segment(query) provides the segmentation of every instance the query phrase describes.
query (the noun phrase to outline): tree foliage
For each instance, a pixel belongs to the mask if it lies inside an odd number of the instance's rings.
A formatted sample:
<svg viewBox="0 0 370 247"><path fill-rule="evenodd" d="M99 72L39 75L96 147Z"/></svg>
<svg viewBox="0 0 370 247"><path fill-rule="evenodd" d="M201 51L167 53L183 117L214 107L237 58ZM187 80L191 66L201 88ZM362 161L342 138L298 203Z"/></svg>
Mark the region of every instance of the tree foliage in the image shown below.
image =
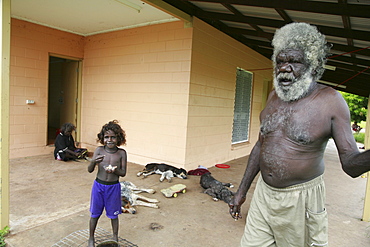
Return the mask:
<svg viewBox="0 0 370 247"><path fill-rule="evenodd" d="M10 229L7 225L4 229L0 230L0 247L4 247L6 246L5 237L9 232Z"/></svg>
<svg viewBox="0 0 370 247"><path fill-rule="evenodd" d="M367 108L368 104L368 98L344 92L340 92L344 98L348 105L350 111L351 117L351 121L356 121L359 123L362 121L366 121Z"/></svg>

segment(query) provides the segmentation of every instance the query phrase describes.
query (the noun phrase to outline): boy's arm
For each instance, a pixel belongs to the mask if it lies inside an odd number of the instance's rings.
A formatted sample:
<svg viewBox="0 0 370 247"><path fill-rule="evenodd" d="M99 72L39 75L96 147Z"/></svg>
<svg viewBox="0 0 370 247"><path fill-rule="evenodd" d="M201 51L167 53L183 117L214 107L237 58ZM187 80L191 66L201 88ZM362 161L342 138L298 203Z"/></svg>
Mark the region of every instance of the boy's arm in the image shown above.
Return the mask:
<svg viewBox="0 0 370 247"><path fill-rule="evenodd" d="M92 159L88 166L88 172L91 173L93 172L95 168L98 163L102 162L102 159L103 161L105 155L100 155L100 153L101 147L98 147L95 151Z"/></svg>
<svg viewBox="0 0 370 247"><path fill-rule="evenodd" d="M96 162L94 158L93 158L88 166L88 172L91 173L93 172L97 163Z"/></svg>

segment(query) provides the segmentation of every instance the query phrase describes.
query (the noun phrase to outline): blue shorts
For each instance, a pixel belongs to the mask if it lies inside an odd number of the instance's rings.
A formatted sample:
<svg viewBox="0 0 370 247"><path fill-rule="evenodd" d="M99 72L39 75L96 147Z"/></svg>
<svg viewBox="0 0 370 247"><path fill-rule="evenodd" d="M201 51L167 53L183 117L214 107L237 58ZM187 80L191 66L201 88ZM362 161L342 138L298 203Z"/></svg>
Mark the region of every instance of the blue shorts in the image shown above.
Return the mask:
<svg viewBox="0 0 370 247"><path fill-rule="evenodd" d="M92 218L98 218L102 214L104 207L106 212L107 217L111 219L116 219L122 211L121 206L122 202L121 201L121 187L119 182L107 183L102 182L98 179L94 181L92 188L91 195L90 211Z"/></svg>

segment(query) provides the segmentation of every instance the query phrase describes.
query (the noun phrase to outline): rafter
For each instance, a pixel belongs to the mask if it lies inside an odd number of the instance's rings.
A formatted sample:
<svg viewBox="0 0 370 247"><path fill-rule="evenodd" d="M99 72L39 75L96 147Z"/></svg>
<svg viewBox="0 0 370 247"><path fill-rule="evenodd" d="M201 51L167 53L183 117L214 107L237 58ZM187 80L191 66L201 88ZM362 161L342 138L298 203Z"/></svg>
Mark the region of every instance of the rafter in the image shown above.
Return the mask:
<svg viewBox="0 0 370 247"><path fill-rule="evenodd" d="M299 11L306 12L318 13L336 15L348 15L356 17L370 18L370 5L360 4L349 4L333 3L314 1L308 1L286 0L282 1L270 0L225 0L183 0L189 2L199 2L222 3L226 3L234 5L252 6L257 7L274 8L278 7L282 9Z"/></svg>
<svg viewBox="0 0 370 247"><path fill-rule="evenodd" d="M340 83L349 78L351 79L346 85L345 91L368 97L370 93L370 69L353 78L350 77L362 71L370 65L370 26L368 29L365 23L370 19L370 4L351 4L344 0L339 0L330 2L324 0L306 1L288 0L282 1L268 0L165 0L164 1L174 6L179 8L187 13L200 19L254 50L267 58L271 58L273 51L271 43L274 33L274 29L280 28L286 24L291 22L303 20L309 23L312 16L304 13L324 14L328 16L327 22L322 15L312 21L322 33L326 35L333 45L332 52L339 55L334 55L329 58L327 64L336 67L335 71L325 71L323 79L329 82L336 83ZM289 11L302 12L302 19L296 20L289 15ZM247 16L243 10L250 11L252 8L247 7L259 7L255 15ZM230 13L223 13L218 10L220 5L224 6ZM253 28L237 28L238 24L248 25ZM335 17L331 20L329 15L335 15L341 18L341 22ZM270 10L274 10L279 15L272 15ZM341 43L344 38L346 43ZM352 26L352 22L356 24Z"/></svg>

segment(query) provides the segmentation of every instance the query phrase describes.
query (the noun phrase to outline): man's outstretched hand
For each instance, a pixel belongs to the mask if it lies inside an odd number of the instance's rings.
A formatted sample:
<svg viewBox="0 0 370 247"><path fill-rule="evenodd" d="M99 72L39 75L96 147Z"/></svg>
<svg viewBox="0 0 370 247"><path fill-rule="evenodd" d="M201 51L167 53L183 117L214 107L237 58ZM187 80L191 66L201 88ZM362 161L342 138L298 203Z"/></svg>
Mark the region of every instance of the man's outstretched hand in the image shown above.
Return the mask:
<svg viewBox="0 0 370 247"><path fill-rule="evenodd" d="M241 213L241 205L245 202L246 198L245 196L243 197L241 197L236 194L232 199L229 204L229 212L231 216L231 217L235 219L235 221L239 219L240 218L242 218Z"/></svg>

